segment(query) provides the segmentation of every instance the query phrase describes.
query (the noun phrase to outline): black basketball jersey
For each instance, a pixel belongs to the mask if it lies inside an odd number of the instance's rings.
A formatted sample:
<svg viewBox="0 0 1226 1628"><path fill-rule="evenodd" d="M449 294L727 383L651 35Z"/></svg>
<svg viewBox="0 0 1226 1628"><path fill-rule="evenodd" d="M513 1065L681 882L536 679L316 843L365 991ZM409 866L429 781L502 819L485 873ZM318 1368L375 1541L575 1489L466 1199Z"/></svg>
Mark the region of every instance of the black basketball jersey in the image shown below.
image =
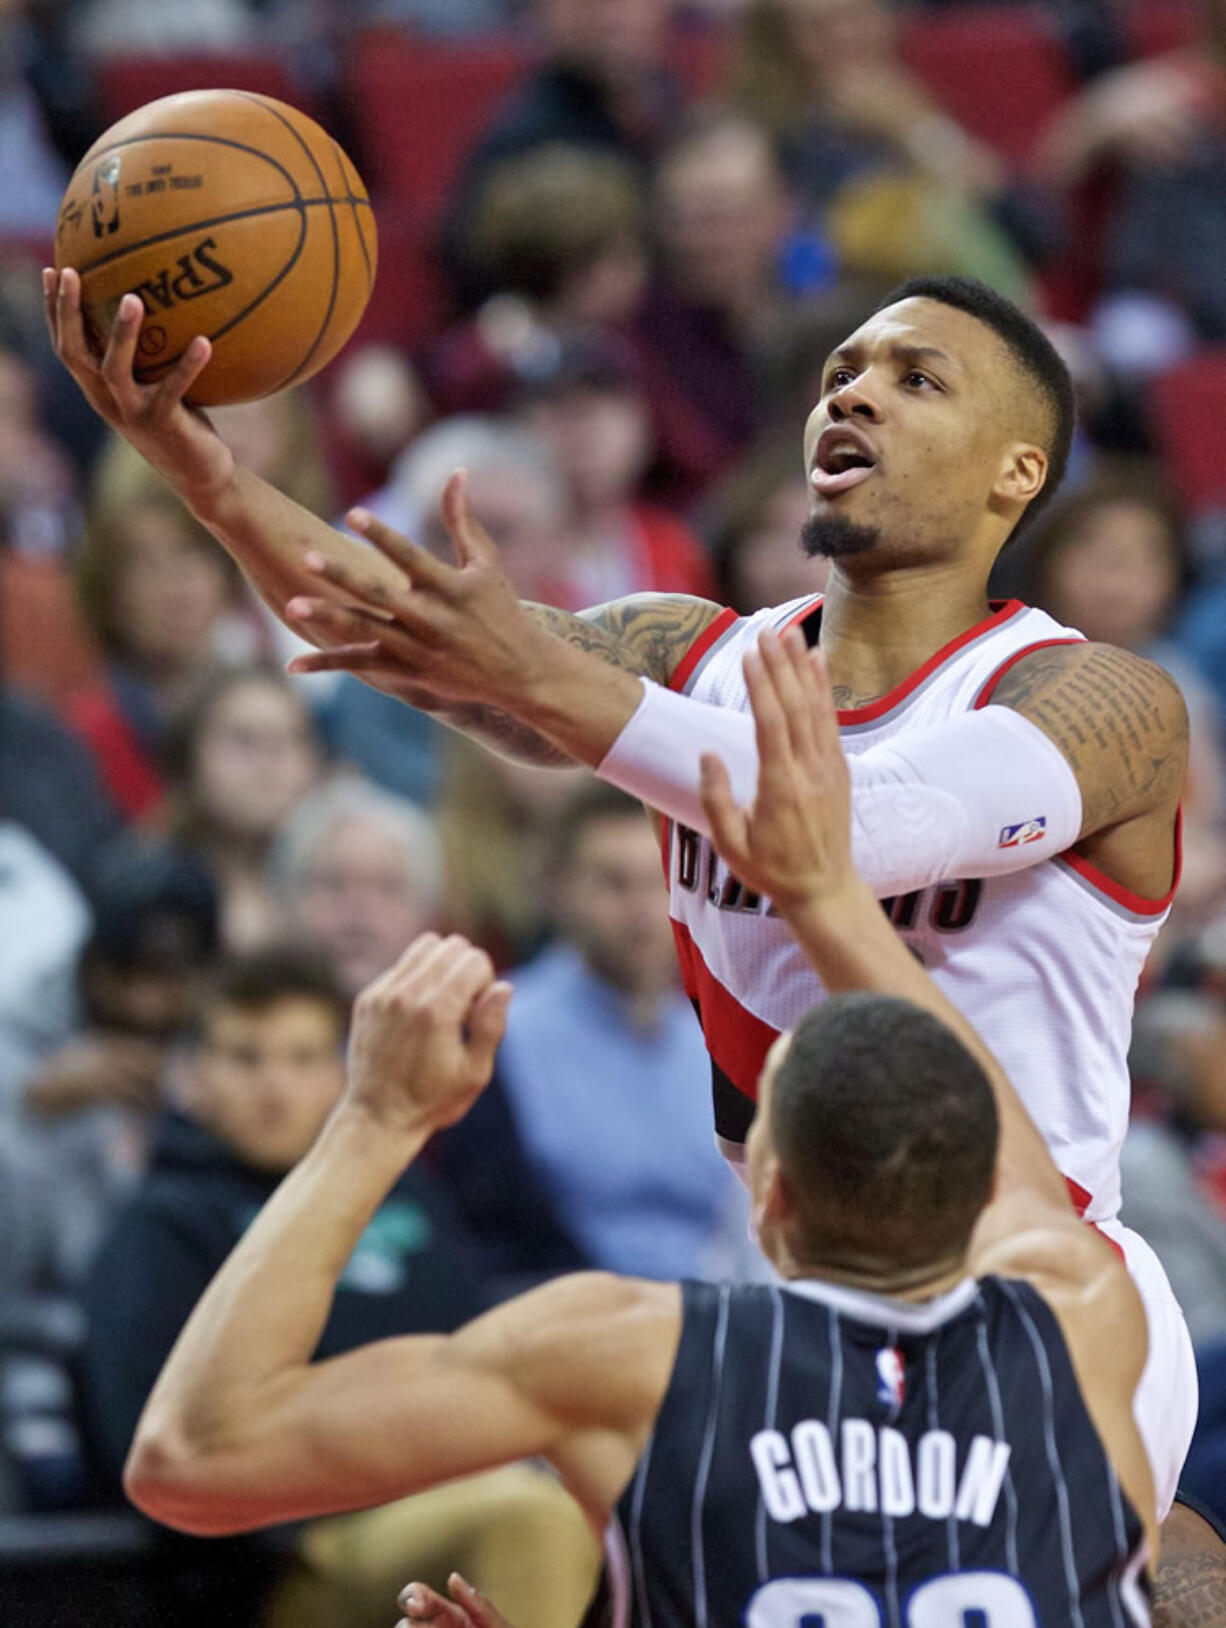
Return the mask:
<svg viewBox="0 0 1226 1628"><path fill-rule="evenodd" d="M1131 1628L1150 1623L1143 1528L1120 1486L1082 1401L1059 1325L1043 1299L1024 1282L989 1278L966 1281L936 1301L914 1306L810 1281L780 1286L683 1285L683 1328L674 1370L654 1431L610 1524L606 1573L587 1628L1040 1628Z"/></svg>

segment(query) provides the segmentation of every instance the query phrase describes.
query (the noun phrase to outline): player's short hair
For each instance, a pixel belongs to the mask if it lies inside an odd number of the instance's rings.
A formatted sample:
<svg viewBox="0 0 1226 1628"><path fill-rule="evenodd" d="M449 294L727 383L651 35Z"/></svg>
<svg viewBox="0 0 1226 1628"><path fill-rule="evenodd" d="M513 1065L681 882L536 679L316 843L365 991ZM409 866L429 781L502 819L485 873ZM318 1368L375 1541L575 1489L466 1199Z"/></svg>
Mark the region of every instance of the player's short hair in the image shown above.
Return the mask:
<svg viewBox="0 0 1226 1628"><path fill-rule="evenodd" d="M1029 524L1055 494L1065 474L1075 429L1076 411L1074 389L1069 370L1057 350L1039 326L1014 303L976 279L954 275L927 275L909 279L891 291L875 309L875 313L909 298L926 298L965 312L992 330L1005 346L1017 368L1037 392L1045 408L1049 427L1044 447L1048 455L1048 470L1044 485L1026 509L1023 523Z"/></svg>
<svg viewBox="0 0 1226 1628"><path fill-rule="evenodd" d="M769 1130L780 1169L800 1207L806 1244L815 1265L847 1255L908 1268L939 1261L965 1248L975 1222L992 1191L999 1123L992 1089L981 1066L945 1024L908 1001L882 995L857 993L828 998L801 1019L773 1080Z"/></svg>
<svg viewBox="0 0 1226 1628"><path fill-rule="evenodd" d="M308 1000L328 1009L336 1021L338 1036L343 1038L349 1026L351 1003L330 964L322 955L296 945L282 944L225 959L208 981L199 1000L198 1029L206 1032L210 1021L220 1009L236 1009L244 1013L262 1015L286 1000Z"/></svg>

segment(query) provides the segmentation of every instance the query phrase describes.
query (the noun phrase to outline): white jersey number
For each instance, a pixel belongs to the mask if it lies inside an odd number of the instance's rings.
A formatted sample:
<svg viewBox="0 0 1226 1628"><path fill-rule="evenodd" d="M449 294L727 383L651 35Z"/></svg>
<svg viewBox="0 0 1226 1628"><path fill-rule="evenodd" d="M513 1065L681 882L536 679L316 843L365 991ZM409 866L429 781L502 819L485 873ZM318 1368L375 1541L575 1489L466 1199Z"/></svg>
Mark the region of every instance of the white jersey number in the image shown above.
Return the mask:
<svg viewBox="0 0 1226 1628"><path fill-rule="evenodd" d="M1014 1578L1001 1573L982 1571L943 1575L924 1583L911 1594L906 1605L906 1628L961 1628L971 1616L979 1628L1039 1628L1028 1593ZM819 1579L788 1578L775 1580L755 1592L745 1616L746 1628L852 1628L882 1628L883 1615L875 1596L859 1582L841 1578Z"/></svg>

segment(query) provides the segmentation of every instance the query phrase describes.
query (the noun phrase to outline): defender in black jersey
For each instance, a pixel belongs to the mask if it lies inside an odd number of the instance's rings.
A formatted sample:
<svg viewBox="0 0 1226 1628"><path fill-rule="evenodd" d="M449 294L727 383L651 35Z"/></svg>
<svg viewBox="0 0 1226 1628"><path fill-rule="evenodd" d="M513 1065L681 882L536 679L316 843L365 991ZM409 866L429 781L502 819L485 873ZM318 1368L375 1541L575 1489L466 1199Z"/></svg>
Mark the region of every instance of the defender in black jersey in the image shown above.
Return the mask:
<svg viewBox="0 0 1226 1628"><path fill-rule="evenodd" d="M855 991L827 1001L773 1047L748 1148L756 1227L781 1281L768 1286L664 1285L591 1274L559 1280L493 1311L453 1336L393 1340L319 1364L309 1362L338 1274L384 1193L437 1127L455 1120L489 1078L509 994L479 950L428 934L358 1000L346 1096L312 1151L262 1213L195 1311L146 1408L128 1465L128 1493L156 1519L196 1532L220 1532L387 1501L433 1483L529 1455L545 1455L610 1541L600 1604L588 1620L625 1628L1115 1628L1148 1622L1146 1556L1156 1534L1152 1481L1131 1406L1145 1357L1146 1321L1133 1283L1110 1247L1076 1216L1051 1156L997 1065L903 946L849 861L847 780L826 673L797 646L768 641L746 662L763 764L753 809L736 810L717 764L708 762L705 795L716 840L743 883L775 900L830 991Z"/></svg>

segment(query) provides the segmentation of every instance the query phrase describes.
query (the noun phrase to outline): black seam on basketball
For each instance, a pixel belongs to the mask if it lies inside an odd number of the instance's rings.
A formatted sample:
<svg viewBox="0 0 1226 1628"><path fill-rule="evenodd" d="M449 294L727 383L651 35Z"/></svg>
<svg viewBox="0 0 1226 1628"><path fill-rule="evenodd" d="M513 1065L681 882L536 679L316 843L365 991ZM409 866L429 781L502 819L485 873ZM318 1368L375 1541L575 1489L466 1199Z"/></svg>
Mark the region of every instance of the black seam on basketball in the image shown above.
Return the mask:
<svg viewBox="0 0 1226 1628"><path fill-rule="evenodd" d="M328 304L320 327L313 342L300 364L268 391L286 389L301 375L318 348L329 326L334 312L339 281L340 261L340 244L333 201L328 195L327 181L317 159L297 129L269 100L253 93L239 91L234 94L251 101L282 123L298 143L314 169L328 206L333 242L333 278Z"/></svg>
<svg viewBox="0 0 1226 1628"><path fill-rule="evenodd" d="M358 217L355 198L351 190L348 177L345 172L345 156L338 143L332 140L332 151L337 163L343 189L353 217L353 226L362 254L366 269L367 279L368 299L373 287L373 276L370 258Z"/></svg>
<svg viewBox="0 0 1226 1628"><path fill-rule="evenodd" d="M273 204L253 206L215 217L187 222L110 252L75 268L82 277L152 246L243 219L264 216L286 211L302 215L305 209L327 203L326 199L307 199L297 198Z"/></svg>
<svg viewBox="0 0 1226 1628"><path fill-rule="evenodd" d="M212 342L223 337L262 304L289 274L300 259L306 237L306 215L300 207L297 211L300 228L299 240L285 265L272 281L243 309L214 332L206 336ZM134 367L134 376L142 383L157 382L186 353L186 345L179 352L159 363L151 370ZM282 386L274 385L264 394L270 394Z"/></svg>

